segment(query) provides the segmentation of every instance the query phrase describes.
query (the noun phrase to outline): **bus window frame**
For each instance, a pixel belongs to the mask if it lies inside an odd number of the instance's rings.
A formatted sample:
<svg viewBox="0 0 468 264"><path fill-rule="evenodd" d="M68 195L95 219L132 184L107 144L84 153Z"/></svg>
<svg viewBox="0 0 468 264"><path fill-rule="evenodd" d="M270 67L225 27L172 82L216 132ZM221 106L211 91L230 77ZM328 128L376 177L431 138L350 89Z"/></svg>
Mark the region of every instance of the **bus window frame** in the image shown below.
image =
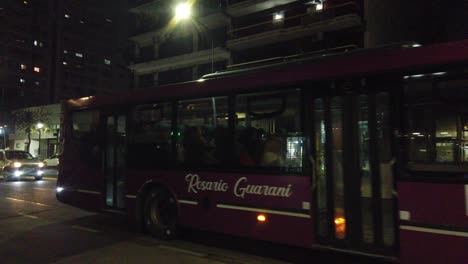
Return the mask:
<svg viewBox="0 0 468 264"><path fill-rule="evenodd" d="M433 116L430 121L430 127L425 129L430 130L431 140L428 146L430 152L429 161L411 161L409 158L409 147L405 138L410 132L408 125L408 115L412 108L424 105L432 109L443 109L444 102L436 98L440 90L439 83L446 81L463 79L468 77L467 73L463 73L463 67L454 67L446 69L438 68L426 69L422 71L401 74L402 81L401 94L402 96L400 104L400 125L401 131L399 137L401 150L403 158L400 167L402 173L398 173L398 180L406 181L411 180L433 182L433 181L440 182L466 182L464 172L468 171L468 162L464 162L459 159L458 150L454 151L454 162L440 162L436 161L436 142L453 142L456 144L462 141L459 129L459 124L456 124L457 134L457 138L451 141L446 138L436 137L435 127L437 112ZM429 102L420 101L412 102L410 98L406 95L405 87L408 83L408 76L415 75L424 75L422 80L429 79L431 86L429 90L431 96ZM439 72L446 72L441 76L433 76ZM461 111L457 110L456 116L459 120ZM443 113L451 112L448 110Z"/></svg>

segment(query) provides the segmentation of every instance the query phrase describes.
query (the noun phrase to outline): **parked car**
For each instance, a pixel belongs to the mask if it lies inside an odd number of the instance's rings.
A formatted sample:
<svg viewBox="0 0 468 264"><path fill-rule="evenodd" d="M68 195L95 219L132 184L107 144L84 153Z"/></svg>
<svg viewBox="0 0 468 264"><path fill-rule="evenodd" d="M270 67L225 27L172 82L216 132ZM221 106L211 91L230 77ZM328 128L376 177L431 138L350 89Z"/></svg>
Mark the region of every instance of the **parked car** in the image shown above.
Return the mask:
<svg viewBox="0 0 468 264"><path fill-rule="evenodd" d="M56 154L55 154L50 157L46 159L43 161L45 166L46 167L51 169L53 168L57 168L57 167L59 163L58 155Z"/></svg>
<svg viewBox="0 0 468 264"><path fill-rule="evenodd" d="M32 156L29 152L16 150L0 150L0 173L5 181L8 181L14 179L20 179L25 176L33 176L37 180L41 180L44 173L43 169L45 165L42 161Z"/></svg>

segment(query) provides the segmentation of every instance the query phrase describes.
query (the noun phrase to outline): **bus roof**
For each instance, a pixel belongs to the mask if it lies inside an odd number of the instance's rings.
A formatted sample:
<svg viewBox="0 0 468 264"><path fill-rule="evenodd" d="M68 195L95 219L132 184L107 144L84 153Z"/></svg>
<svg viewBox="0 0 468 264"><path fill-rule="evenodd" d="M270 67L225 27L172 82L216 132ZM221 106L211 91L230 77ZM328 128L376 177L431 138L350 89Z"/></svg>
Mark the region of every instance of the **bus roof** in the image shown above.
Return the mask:
<svg viewBox="0 0 468 264"><path fill-rule="evenodd" d="M468 40L444 43L414 48L384 49L373 49L356 52L348 52L341 55L328 56L318 59L314 57L310 59L304 59L246 70L207 75L208 78L195 81L160 86L154 89L145 88L122 92L111 95L93 96L67 100L66 104L71 108L85 108L103 105L126 104L152 102L168 98L185 98L197 96L214 96L234 92L248 91L259 87L271 87L292 84L308 81L324 80L341 77L357 76L361 74L371 75L381 73L403 70L415 71L438 65L452 65L468 62Z"/></svg>

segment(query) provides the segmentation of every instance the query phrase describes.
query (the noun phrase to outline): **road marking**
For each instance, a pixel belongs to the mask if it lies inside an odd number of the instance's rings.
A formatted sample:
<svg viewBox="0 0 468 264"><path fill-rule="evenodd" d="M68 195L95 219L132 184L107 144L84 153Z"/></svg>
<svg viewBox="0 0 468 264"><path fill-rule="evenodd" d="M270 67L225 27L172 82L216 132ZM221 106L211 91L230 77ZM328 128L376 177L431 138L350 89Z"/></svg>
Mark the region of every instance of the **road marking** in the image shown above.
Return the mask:
<svg viewBox="0 0 468 264"><path fill-rule="evenodd" d="M179 201L178 199L179 203L183 204L198 205L198 202L197 201L185 200L180 199Z"/></svg>
<svg viewBox="0 0 468 264"><path fill-rule="evenodd" d="M52 180L53 181L57 181L57 178L49 177L43 177L43 179Z"/></svg>
<svg viewBox="0 0 468 264"><path fill-rule="evenodd" d="M52 206L50 205L45 204L34 202L28 201L14 198L8 197L3 197L6 199L15 201L22 202L30 203L43 206Z"/></svg>
<svg viewBox="0 0 468 264"><path fill-rule="evenodd" d="M34 187L31 189L34 189L46 191L54 191L54 189L42 188L38 188Z"/></svg>
<svg viewBox="0 0 468 264"><path fill-rule="evenodd" d="M96 191L82 189L78 189L77 192L92 194L98 195L102 194L100 192Z"/></svg>
<svg viewBox="0 0 468 264"><path fill-rule="evenodd" d="M161 245L157 246L163 249L166 249L175 251L192 255L203 258L208 256L208 254L184 249L176 247L164 245Z"/></svg>
<svg viewBox="0 0 468 264"><path fill-rule="evenodd" d="M455 231L445 230L439 229L427 228L412 226L402 226L404 225L400 226L400 229L413 231L420 232L437 234L448 235L464 237L467 237L468 239L468 232Z"/></svg>
<svg viewBox="0 0 468 264"><path fill-rule="evenodd" d="M20 215L27 218L38 219L38 217L33 215L23 214L25 213L19 213L19 215Z"/></svg>
<svg viewBox="0 0 468 264"><path fill-rule="evenodd" d="M301 213L297 213L284 211L273 210L258 208L247 207L241 206L236 206L224 204L217 204L216 207L220 208L236 210L247 211L255 212L260 213L268 213L273 214L290 216L304 218L310 218L310 215Z"/></svg>
<svg viewBox="0 0 468 264"><path fill-rule="evenodd" d="M100 232L100 231L93 229L80 226L76 225L73 225L72 228L80 230L89 232L96 233Z"/></svg>

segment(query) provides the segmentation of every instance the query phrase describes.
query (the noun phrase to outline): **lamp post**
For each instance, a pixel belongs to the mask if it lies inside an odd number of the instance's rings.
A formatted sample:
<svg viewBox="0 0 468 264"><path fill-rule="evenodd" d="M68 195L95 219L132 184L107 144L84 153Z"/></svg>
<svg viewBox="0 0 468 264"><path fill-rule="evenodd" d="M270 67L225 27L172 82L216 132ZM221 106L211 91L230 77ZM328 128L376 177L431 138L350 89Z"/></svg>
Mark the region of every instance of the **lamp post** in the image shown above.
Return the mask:
<svg viewBox="0 0 468 264"><path fill-rule="evenodd" d="M5 137L6 130L6 126L0 126L0 134L2 134L3 138L3 149L6 149L6 135Z"/></svg>
<svg viewBox="0 0 468 264"><path fill-rule="evenodd" d="M176 21L188 20L190 19L203 27L206 32L210 37L211 41L211 72L214 72L214 43L213 36L211 35L207 26L195 18L192 17L192 4L188 2L184 2L186 3L180 3L176 6L175 11L175 17L174 17Z"/></svg>
<svg viewBox="0 0 468 264"><path fill-rule="evenodd" d="M180 3L176 6L175 11L175 19L176 21L187 20L193 17L191 15L191 10L192 4L188 2L184 2L186 3ZM195 18L192 18L194 19L190 20L195 22L203 27L207 35L210 37L211 41L211 71L213 74L214 70L214 42L213 37L208 28L206 25ZM216 127L216 106L215 97L212 97L213 119L214 124Z"/></svg>
<svg viewBox="0 0 468 264"><path fill-rule="evenodd" d="M38 152L38 156L40 156L41 142L41 131L44 126L45 125L39 122L36 126L37 130L38 128L39 135L39 139Z"/></svg>

